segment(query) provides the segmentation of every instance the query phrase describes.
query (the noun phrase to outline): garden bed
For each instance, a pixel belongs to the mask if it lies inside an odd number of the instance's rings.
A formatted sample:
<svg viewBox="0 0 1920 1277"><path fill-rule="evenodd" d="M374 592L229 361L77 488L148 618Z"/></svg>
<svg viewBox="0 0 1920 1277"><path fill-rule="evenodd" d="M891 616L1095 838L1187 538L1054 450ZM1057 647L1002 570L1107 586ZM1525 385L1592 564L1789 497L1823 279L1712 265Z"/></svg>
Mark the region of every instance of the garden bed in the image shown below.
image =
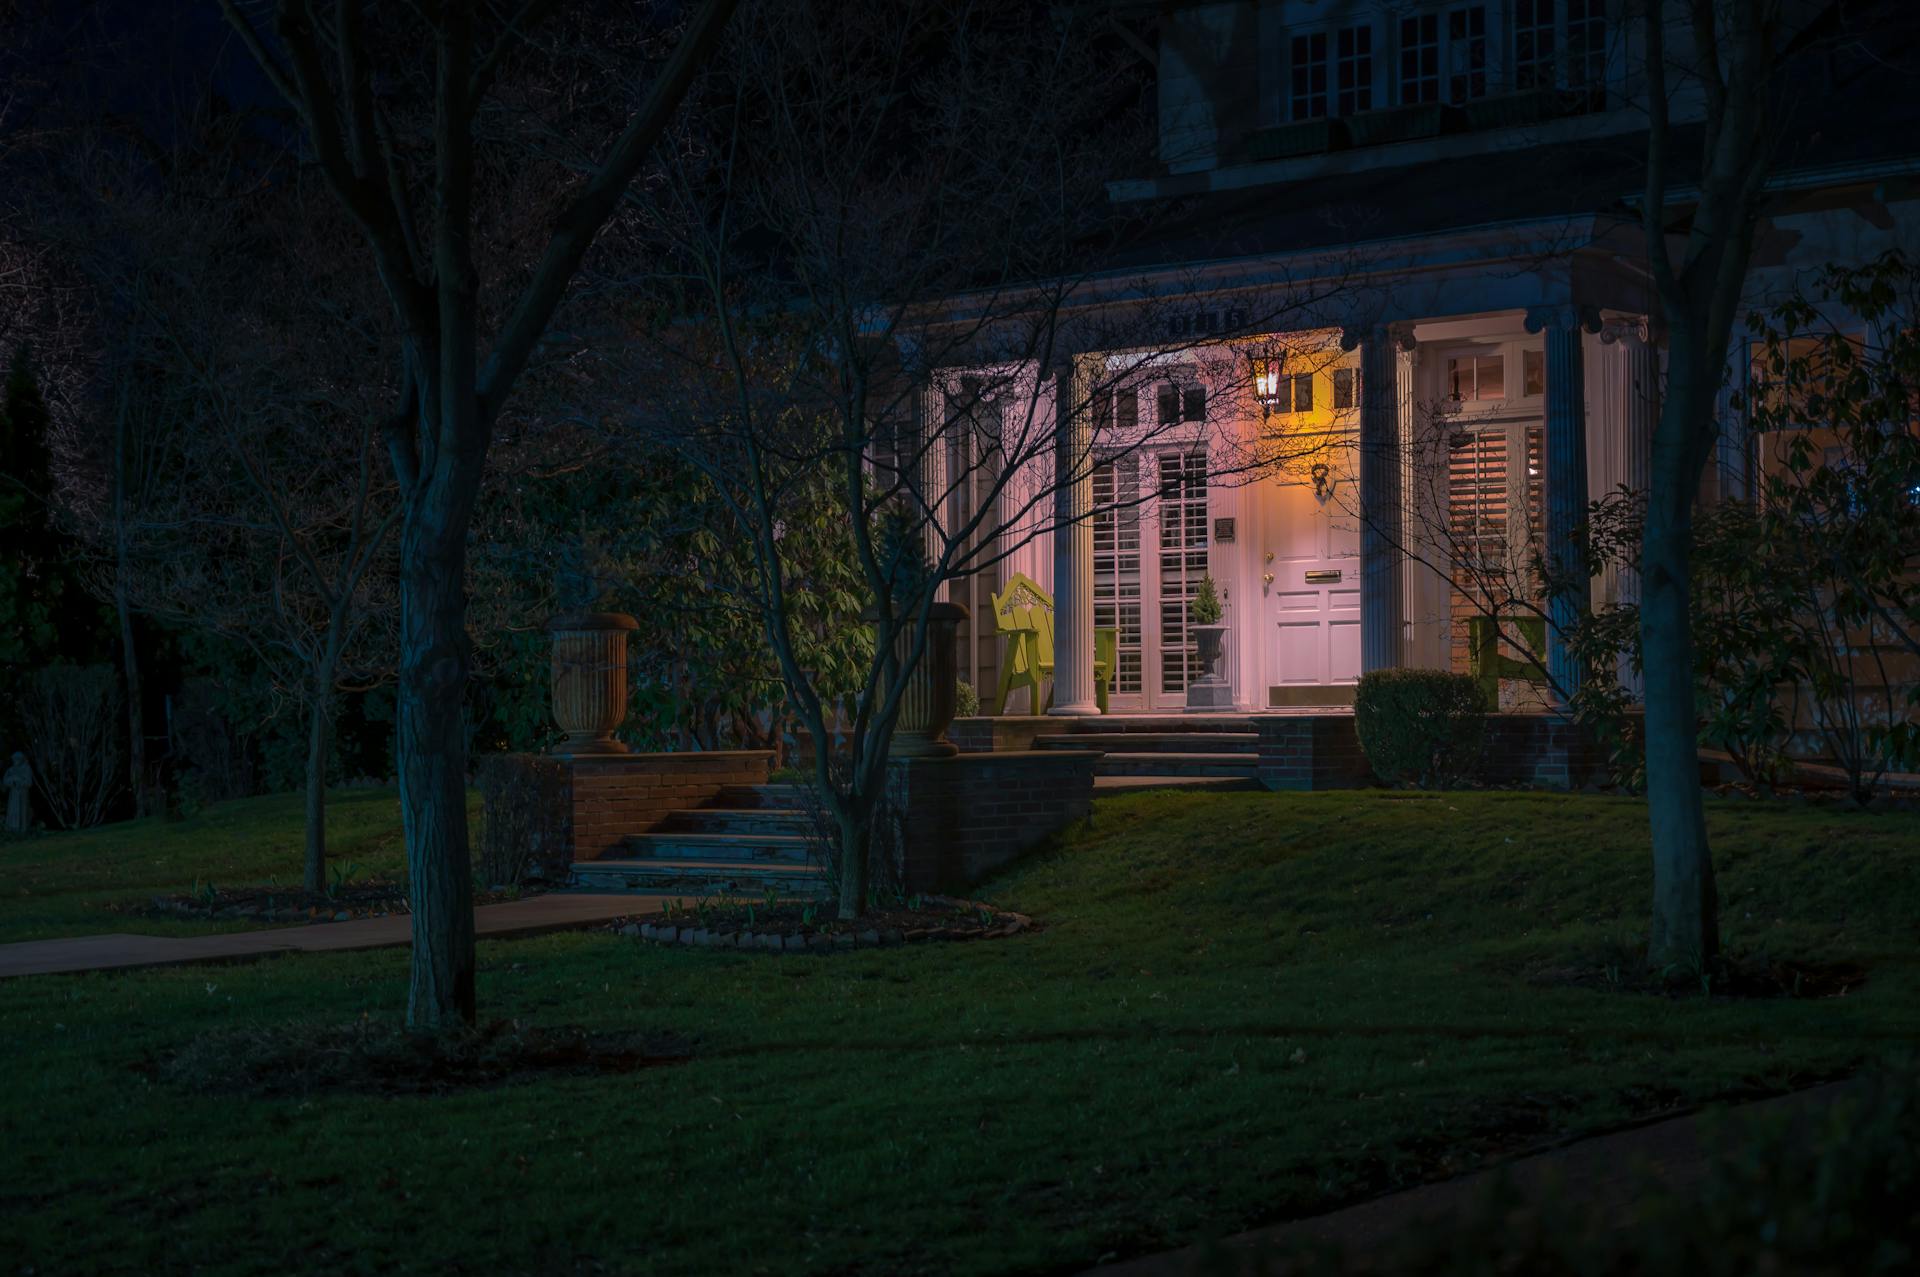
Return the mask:
<svg viewBox="0 0 1920 1277"><path fill-rule="evenodd" d="M153 896L146 902L109 906L116 911L140 916L200 920L247 920L276 923L324 923L411 913L404 882L382 878L343 884L325 893L311 893L295 887L273 885L220 888L209 885L192 892ZM538 887L497 887L474 892L475 906L510 902L542 893Z"/></svg>
<svg viewBox="0 0 1920 1277"><path fill-rule="evenodd" d="M832 905L816 902L719 901L675 909L664 917L620 918L603 928L657 944L789 953L826 953L909 944L1005 938L1035 929L1033 920L1025 915L954 897L927 896L870 911L860 919L846 923L830 916Z"/></svg>

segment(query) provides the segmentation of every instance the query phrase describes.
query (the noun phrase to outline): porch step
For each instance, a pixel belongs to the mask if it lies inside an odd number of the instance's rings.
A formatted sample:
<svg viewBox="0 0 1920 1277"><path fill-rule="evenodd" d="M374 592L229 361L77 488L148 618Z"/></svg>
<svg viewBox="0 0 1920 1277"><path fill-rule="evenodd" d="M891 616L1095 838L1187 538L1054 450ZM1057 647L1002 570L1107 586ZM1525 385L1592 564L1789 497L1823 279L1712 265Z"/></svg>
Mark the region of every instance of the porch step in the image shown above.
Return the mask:
<svg viewBox="0 0 1920 1277"><path fill-rule="evenodd" d="M1095 763L1095 776L1231 777L1253 780L1257 777L1258 755L1251 753L1220 753L1181 751L1177 752L1130 752L1108 753Z"/></svg>
<svg viewBox="0 0 1920 1277"><path fill-rule="evenodd" d="M1113 753L1161 753L1258 754L1258 733L1249 731L1167 731L1153 732L1134 730L1111 732L1094 729L1068 733L1035 736L1034 746L1041 749L1098 749Z"/></svg>
<svg viewBox="0 0 1920 1277"><path fill-rule="evenodd" d="M1261 785L1252 776L1112 775L1095 775L1094 790L1096 794L1135 793L1149 790L1226 791L1242 791L1262 789Z"/></svg>
<svg viewBox="0 0 1920 1277"><path fill-rule="evenodd" d="M755 810L776 809L789 811L810 812L814 807L810 786L790 783L768 783L756 785L732 785L722 788L703 810Z"/></svg>
<svg viewBox="0 0 1920 1277"><path fill-rule="evenodd" d="M783 896L825 896L829 885L823 869L815 865L699 859L683 860L647 858L579 861L573 864L572 885L581 889L604 892L675 893L696 897L717 896L760 896L771 890Z"/></svg>
<svg viewBox="0 0 1920 1277"><path fill-rule="evenodd" d="M705 807L671 812L656 829L657 833L757 836L807 837L813 830L813 814L806 810L774 807L742 808Z"/></svg>
<svg viewBox="0 0 1920 1277"><path fill-rule="evenodd" d="M787 834L744 834L722 833L655 832L627 837L622 843L634 859L669 861L713 861L731 863L774 863L803 865L807 863L809 842L805 837Z"/></svg>

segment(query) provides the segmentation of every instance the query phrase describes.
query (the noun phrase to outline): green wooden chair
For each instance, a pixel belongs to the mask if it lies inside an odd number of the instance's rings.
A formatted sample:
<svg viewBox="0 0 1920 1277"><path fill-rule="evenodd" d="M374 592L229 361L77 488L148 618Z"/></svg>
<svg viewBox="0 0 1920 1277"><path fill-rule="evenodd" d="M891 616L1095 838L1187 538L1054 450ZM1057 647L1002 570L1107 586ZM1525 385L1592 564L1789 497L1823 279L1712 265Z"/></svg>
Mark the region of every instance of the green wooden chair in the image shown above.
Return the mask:
<svg viewBox="0 0 1920 1277"><path fill-rule="evenodd" d="M1024 573L1011 575L1003 590L991 595L995 628L1003 639L1000 678L993 713L1003 715L1011 691L1027 688L1031 714L1040 714L1053 703L1050 688L1042 701L1042 685L1052 679L1054 668L1053 599ZM1109 687L1116 663L1117 635L1112 627L1095 629L1094 671L1096 700L1102 713L1107 712Z"/></svg>
<svg viewBox="0 0 1920 1277"><path fill-rule="evenodd" d="M1467 626L1470 672L1480 683L1490 708L1499 706L1499 684L1501 679L1518 679L1543 687L1547 680L1535 662L1502 654L1499 650L1500 626L1504 624L1528 650L1544 658L1545 646L1545 619L1537 616L1513 616L1497 618L1480 615L1469 618Z"/></svg>

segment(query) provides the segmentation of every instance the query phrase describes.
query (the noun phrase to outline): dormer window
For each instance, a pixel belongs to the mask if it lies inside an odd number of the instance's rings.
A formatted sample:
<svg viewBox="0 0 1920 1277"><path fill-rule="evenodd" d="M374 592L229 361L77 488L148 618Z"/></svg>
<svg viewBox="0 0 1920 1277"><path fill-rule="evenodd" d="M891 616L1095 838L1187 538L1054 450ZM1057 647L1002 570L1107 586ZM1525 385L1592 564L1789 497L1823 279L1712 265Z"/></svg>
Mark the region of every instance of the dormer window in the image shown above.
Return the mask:
<svg viewBox="0 0 1920 1277"><path fill-rule="evenodd" d="M1373 107L1373 30L1365 24L1329 30L1295 34L1290 40L1288 118L1295 121L1351 115Z"/></svg>
<svg viewBox="0 0 1920 1277"><path fill-rule="evenodd" d="M1486 5L1472 5L1402 17L1400 24L1400 102L1404 105L1444 101L1456 104L1486 96L1488 89Z"/></svg>
<svg viewBox="0 0 1920 1277"><path fill-rule="evenodd" d="M1607 57L1604 0L1514 0L1514 84L1516 89L1555 88L1604 90Z"/></svg>

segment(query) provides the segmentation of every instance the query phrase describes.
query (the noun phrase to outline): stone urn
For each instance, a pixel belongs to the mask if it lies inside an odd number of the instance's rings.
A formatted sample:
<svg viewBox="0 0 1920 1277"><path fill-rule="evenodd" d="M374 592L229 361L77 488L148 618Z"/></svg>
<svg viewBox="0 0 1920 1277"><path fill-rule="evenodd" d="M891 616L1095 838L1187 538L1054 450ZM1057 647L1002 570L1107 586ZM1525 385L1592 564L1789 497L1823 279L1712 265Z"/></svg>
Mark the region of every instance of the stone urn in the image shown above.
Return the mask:
<svg viewBox="0 0 1920 1277"><path fill-rule="evenodd" d="M1187 687L1185 708L1190 712L1218 712L1233 710L1233 695L1231 685L1224 671L1225 645L1229 627L1223 623L1192 625L1191 632L1195 635L1202 674Z"/></svg>
<svg viewBox="0 0 1920 1277"><path fill-rule="evenodd" d="M964 605L937 601L931 605L923 660L910 672L888 751L890 758L949 757L959 752L943 735L956 714L957 680L957 626L970 615ZM895 639L896 651L902 662L911 656L915 627L907 626ZM877 615L870 610L862 617L871 624L877 622Z"/></svg>
<svg viewBox="0 0 1920 1277"><path fill-rule="evenodd" d="M629 748L611 735L625 718L628 704L627 643L629 633L639 628L635 618L621 613L578 613L555 617L546 624L552 638L551 691L554 720L567 736L550 751L557 755L627 754Z"/></svg>

